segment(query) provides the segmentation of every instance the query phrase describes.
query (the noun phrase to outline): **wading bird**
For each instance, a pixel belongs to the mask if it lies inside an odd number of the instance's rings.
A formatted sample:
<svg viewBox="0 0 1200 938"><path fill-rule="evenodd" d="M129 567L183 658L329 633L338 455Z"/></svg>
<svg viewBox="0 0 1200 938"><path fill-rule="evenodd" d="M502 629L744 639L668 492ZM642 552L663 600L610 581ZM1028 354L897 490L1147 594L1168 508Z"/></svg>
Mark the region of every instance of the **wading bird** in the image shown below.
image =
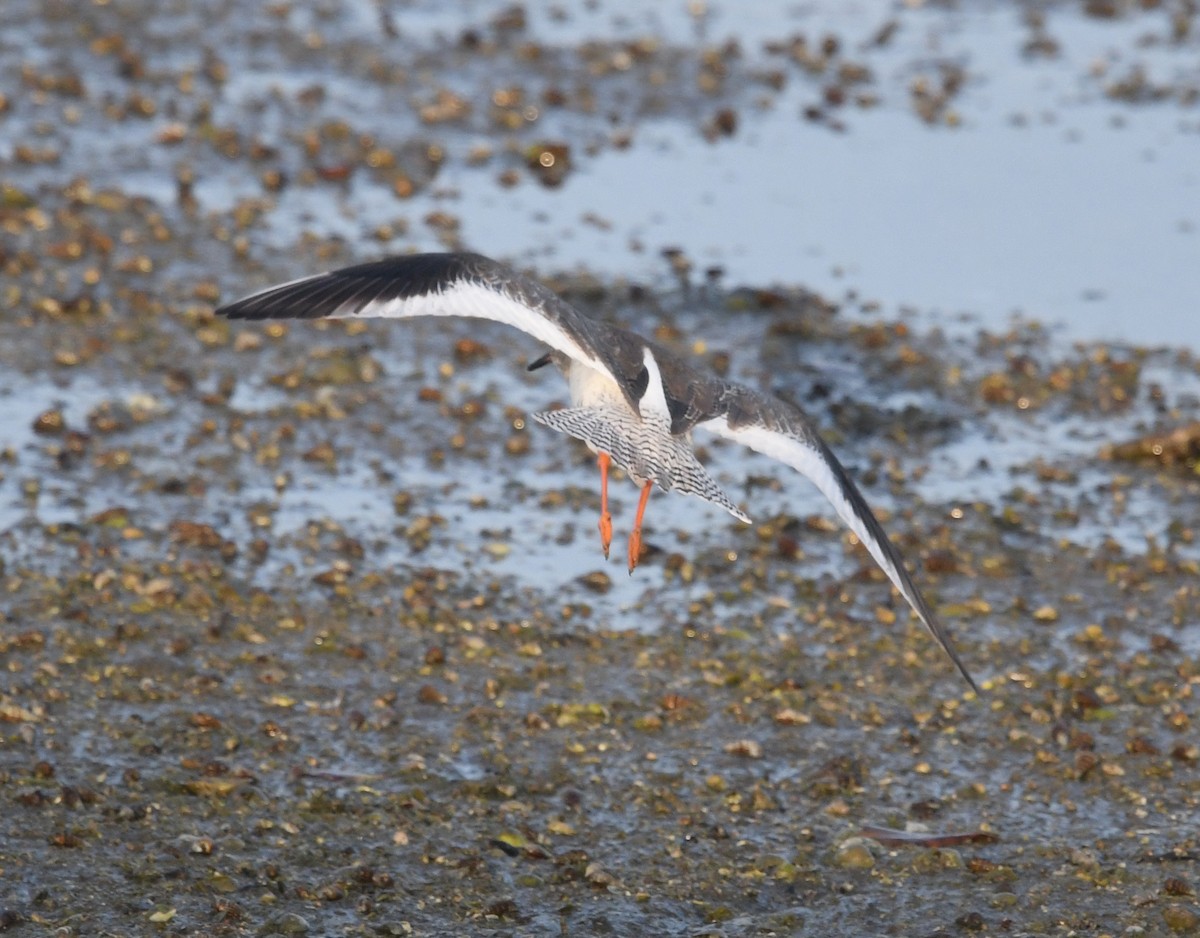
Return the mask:
<svg viewBox="0 0 1200 938"><path fill-rule="evenodd" d="M694 456L691 431L699 429L730 439L786 464L813 481L975 689L974 682L860 491L806 416L792 404L704 372L669 351L629 331L584 316L549 289L486 257L465 252L401 256L353 266L273 286L217 309L218 315L241 320L352 318L470 317L503 322L528 334L550 349L527 367L532 371L552 363L567 377L571 407L532 415L537 421L583 441L596 453L601 474L600 537L606 558L613 534L606 486L611 465L621 468L642 488L627 552L631 574L641 553L641 525L652 486L696 495L718 505L745 523L751 521L722 490Z"/></svg>

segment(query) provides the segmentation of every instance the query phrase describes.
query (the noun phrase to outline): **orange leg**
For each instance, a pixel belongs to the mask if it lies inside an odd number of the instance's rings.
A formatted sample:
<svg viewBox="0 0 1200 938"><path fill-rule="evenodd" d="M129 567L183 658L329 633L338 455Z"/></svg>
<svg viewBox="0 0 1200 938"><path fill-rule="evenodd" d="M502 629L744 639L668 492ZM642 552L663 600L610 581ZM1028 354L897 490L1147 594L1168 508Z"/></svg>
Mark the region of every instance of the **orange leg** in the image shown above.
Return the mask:
<svg viewBox="0 0 1200 938"><path fill-rule="evenodd" d="M634 526L629 541L629 573L631 574L636 567L640 558L642 548L641 531L643 518L653 482L647 481L643 486L635 518Z"/></svg>
<svg viewBox="0 0 1200 938"><path fill-rule="evenodd" d="M601 474L601 513L599 523L599 527L604 555L608 559L610 546L612 538L612 520L608 508L608 477L611 461L610 456L606 453L600 452L597 459Z"/></svg>

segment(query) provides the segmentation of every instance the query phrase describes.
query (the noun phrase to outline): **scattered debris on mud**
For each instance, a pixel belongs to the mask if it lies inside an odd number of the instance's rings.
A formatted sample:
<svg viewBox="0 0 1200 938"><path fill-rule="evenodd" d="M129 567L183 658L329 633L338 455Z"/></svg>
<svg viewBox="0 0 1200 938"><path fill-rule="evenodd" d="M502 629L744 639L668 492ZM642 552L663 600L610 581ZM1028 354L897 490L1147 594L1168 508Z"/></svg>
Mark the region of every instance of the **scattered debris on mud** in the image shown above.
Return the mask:
<svg viewBox="0 0 1200 938"><path fill-rule="evenodd" d="M662 496L647 528L648 555L632 579L600 556L595 469L587 453L526 419L566 393L554 377L522 370L541 350L505 329L446 323L229 325L210 313L230 293L406 245L422 225L453 247L461 229L451 211L411 218L402 206L435 188L447 160L495 174L497 185L562 185L601 148L631 147L634 125L662 113L693 121L700 141L741 132L748 109L782 83L819 76L809 121L830 123L888 90L864 51L832 37L793 37L757 54L640 41L548 46L527 38L520 6L438 44L413 42L403 69L344 17L296 3L273 6L233 33L217 6L19 4L27 48L0 71L0 127L13 141L0 197L0 663L0 931L65 934L1047 934L1200 933L1197 858L1200 549L1195 542L1200 368L1189 351L1067 344L1032 322L1003 331L918 329L860 305L784 288L727 288L680 253L664 257L665 281L648 285L536 270L590 315L613 318L806 408L855 473L984 687L976 698L807 484L770 462L715 442L702 455L757 522L745 527L687 498ZM367 247L302 231L307 192L352 194L364 178L397 209ZM962 75L935 64L910 82L918 119L951 125ZM332 122L323 105L344 81L364 92L357 111ZM1111 93L1140 100L1187 92L1132 76ZM365 132L391 109L417 122L395 138ZM631 516L634 487L613 483L617 526ZM1053 56L1053 39L1033 23L1027 56Z"/></svg>

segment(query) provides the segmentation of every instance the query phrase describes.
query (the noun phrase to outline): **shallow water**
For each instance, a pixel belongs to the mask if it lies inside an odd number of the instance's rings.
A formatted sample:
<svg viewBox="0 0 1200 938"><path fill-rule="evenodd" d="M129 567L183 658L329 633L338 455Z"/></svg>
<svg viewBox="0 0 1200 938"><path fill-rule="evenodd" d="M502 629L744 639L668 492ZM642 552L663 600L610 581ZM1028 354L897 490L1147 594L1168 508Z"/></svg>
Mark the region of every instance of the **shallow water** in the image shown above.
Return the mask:
<svg viewBox="0 0 1200 938"><path fill-rule="evenodd" d="M704 18L689 17L681 3L651 13L568 10L560 21L529 11L529 37L553 45L604 37L652 37L661 42L739 42L747 69L778 67L778 58L763 54L763 42L834 30L884 85L877 107L840 113L839 131L802 120L801 110L819 100L820 83L793 77L779 94L748 88L738 97L739 132L707 147L698 140L696 119L708 106L696 101L685 112L628 121L634 143L625 149L604 148L554 191L531 185L500 190L491 175L452 162L439 176L436 191L414 203L414 216L439 207L462 218L461 241L494 254L553 267L638 279L660 275L659 248L680 248L699 266L720 265L733 283L803 285L834 297L851 294L894 310L911 307L944 319L964 311L990 328L1002 328L1016 315L1065 326L1067 337L1200 347L1195 302L1200 292L1200 174L1194 154L1200 119L1196 104L1196 39L1172 43L1166 11L1102 21L1071 6L1050 7L1043 32L1058 44L1056 56L1021 57L1033 34L1021 9L1005 4L898 8L891 3L813 4L783 12L773 3L744 12L713 2ZM300 221L320 233L353 237L389 217L376 188L355 186L334 204L305 196L283 201L284 235ZM903 90L913 80L936 77L945 64L964 70L964 86L952 103L956 126L929 126L914 117ZM405 14L446 41L479 22L481 7L468 5ZM1117 82L1142 71L1164 100L1135 106L1106 94ZM889 21L899 28L883 48L868 42ZM548 135L570 129L547 113ZM355 91L332 86L331 97L349 100Z"/></svg>

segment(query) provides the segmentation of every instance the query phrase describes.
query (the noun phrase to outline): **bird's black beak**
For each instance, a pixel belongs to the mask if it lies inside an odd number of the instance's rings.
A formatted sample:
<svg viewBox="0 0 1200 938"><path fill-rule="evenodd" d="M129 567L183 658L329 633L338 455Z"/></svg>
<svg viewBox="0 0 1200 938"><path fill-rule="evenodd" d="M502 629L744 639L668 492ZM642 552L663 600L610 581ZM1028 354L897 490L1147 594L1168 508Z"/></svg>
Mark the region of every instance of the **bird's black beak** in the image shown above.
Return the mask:
<svg viewBox="0 0 1200 938"><path fill-rule="evenodd" d="M552 352L548 352L534 361L530 362L527 366L527 371L532 372L552 363Z"/></svg>

